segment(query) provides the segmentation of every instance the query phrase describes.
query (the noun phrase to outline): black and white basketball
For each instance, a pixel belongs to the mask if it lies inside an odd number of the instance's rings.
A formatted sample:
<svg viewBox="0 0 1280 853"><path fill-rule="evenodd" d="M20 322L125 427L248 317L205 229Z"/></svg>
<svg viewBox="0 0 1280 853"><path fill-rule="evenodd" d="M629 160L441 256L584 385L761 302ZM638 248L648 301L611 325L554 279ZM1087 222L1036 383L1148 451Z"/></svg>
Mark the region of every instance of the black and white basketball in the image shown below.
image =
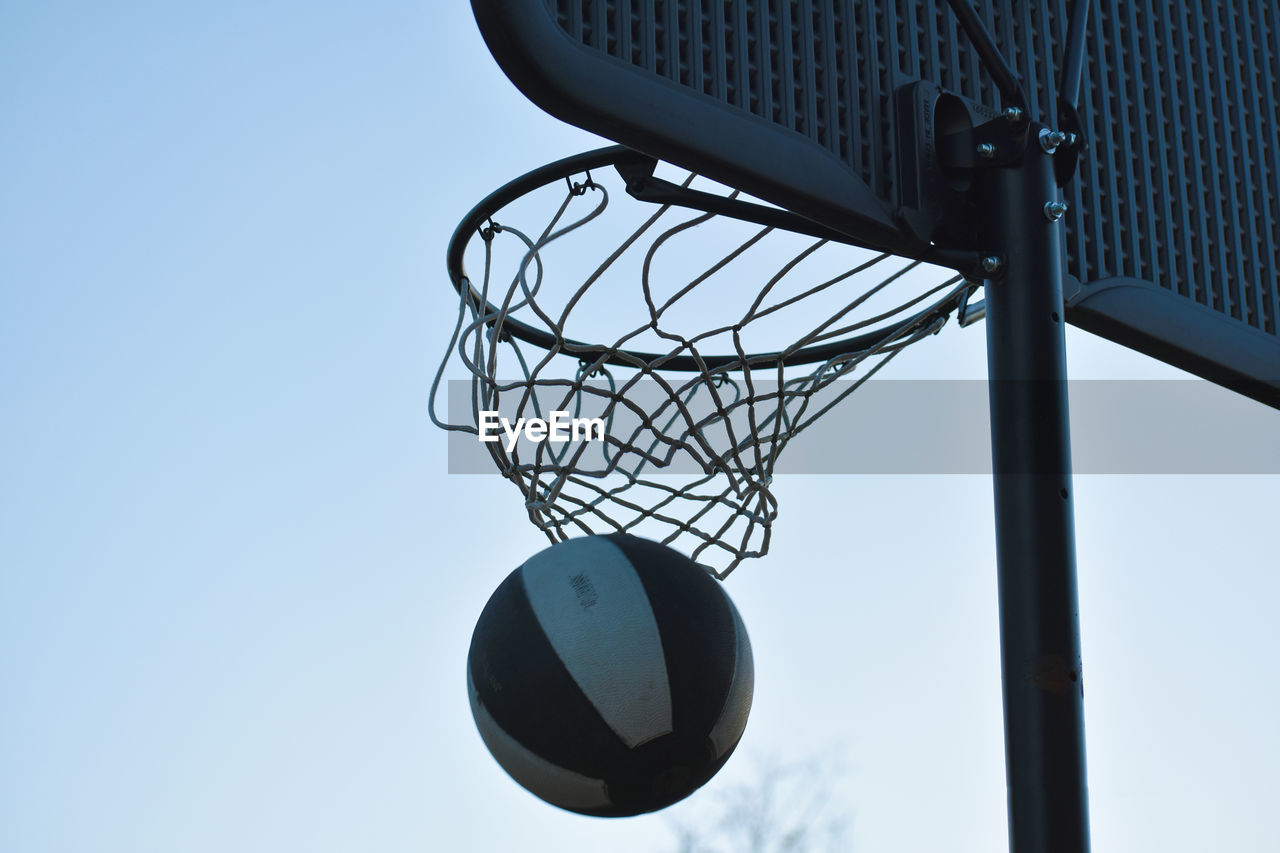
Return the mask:
<svg viewBox="0 0 1280 853"><path fill-rule="evenodd" d="M468 655L467 680L473 714L484 743L499 763L519 784L548 802L571 811L598 816L628 816L656 810L680 800L708 781L732 753L744 731L752 698L753 672L751 649L740 616L714 576L683 555L660 544L621 533L566 540L539 553L506 578L487 603L476 626Z"/></svg>

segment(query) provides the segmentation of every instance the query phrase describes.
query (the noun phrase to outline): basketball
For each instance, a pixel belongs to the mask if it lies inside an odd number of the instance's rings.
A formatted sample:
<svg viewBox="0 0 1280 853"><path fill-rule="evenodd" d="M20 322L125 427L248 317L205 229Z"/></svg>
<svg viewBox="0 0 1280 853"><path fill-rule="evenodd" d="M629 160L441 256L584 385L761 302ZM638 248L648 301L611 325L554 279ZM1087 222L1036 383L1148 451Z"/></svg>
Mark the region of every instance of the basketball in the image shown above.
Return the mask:
<svg viewBox="0 0 1280 853"><path fill-rule="evenodd" d="M733 752L745 729L754 686L751 648L742 621L719 581L698 564L662 544L624 534L578 538L559 543L530 558L499 585L480 614L468 655L467 682L473 716L487 749L515 781L550 804L586 815L618 818L658 810L686 797L712 777Z"/></svg>

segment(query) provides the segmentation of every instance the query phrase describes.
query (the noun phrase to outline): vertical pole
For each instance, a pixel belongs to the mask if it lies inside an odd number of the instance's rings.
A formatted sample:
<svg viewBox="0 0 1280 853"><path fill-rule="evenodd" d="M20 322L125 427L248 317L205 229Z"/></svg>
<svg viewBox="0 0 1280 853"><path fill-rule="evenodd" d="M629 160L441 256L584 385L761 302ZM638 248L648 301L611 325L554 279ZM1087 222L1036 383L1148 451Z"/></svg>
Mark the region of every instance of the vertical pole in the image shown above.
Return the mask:
<svg viewBox="0 0 1280 853"><path fill-rule="evenodd" d="M1020 165L985 170L991 245L999 247L1003 274L987 282L985 290L1007 779L1011 850L1015 853L1085 853L1089 849L1083 719L1083 691L1077 596L1063 312L1063 256L1059 222L1050 221L1044 205L1059 198L1051 158L1037 146L1033 127L1030 145Z"/></svg>

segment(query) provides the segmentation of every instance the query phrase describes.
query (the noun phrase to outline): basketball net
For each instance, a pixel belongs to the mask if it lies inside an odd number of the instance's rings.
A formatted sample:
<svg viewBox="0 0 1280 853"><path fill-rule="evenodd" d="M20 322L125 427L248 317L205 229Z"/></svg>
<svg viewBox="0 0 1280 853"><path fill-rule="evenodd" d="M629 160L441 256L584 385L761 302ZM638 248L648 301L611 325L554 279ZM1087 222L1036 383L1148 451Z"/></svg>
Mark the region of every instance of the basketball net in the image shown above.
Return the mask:
<svg viewBox="0 0 1280 853"><path fill-rule="evenodd" d="M580 535L618 531L644 536L682 550L722 579L744 559L766 554L779 506L770 488L779 456L788 443L847 398L905 347L937 332L974 288L954 274L839 242L728 216L632 198L613 163L626 149L604 149L538 169L486 198L459 226L449 249L450 277L459 295L457 322L431 389L429 416L440 428L470 435L500 474L518 487L530 520L554 542ZM737 193L664 166L663 177L678 186L735 200ZM512 433L511 425L532 423L536 429Z"/></svg>

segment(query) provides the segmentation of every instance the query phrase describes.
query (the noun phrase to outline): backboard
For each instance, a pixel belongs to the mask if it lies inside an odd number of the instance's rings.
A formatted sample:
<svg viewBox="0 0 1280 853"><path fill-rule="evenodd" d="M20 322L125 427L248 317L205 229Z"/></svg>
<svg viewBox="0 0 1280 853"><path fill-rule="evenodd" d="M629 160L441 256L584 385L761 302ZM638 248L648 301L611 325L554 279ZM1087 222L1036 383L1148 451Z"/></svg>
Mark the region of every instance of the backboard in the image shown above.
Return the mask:
<svg viewBox="0 0 1280 853"><path fill-rule="evenodd" d="M972 123L997 114L1001 96L944 0L716 0L472 0L482 33L503 70L534 103L566 121L735 187L873 245L921 258L934 241L965 249L963 235L930 231L927 209L937 193L961 197L964 189L932 163L937 138L946 130L935 92L955 94ZM1064 188L1068 322L1280 408L1280 147L1274 144L1280 125L1280 9L1266 0L1217 1L1093 0L1076 129L1086 142L1077 177ZM1046 123L1059 125L1055 81L1070 8L1067 0L978 0L974 5Z"/></svg>

